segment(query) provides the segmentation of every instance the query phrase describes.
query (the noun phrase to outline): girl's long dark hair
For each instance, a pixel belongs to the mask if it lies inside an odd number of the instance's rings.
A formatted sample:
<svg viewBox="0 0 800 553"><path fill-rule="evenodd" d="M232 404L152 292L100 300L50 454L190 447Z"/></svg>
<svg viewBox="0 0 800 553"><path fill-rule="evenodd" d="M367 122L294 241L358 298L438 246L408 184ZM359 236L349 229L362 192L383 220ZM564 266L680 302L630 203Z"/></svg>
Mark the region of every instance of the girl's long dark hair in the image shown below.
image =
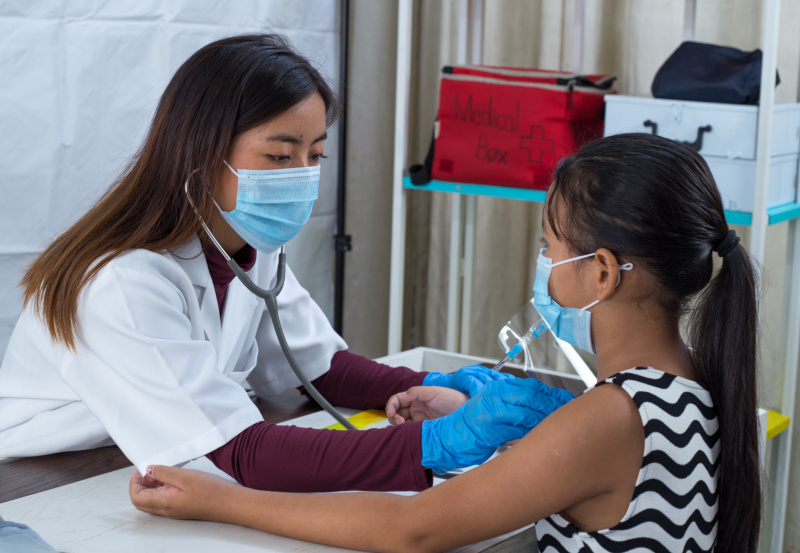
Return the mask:
<svg viewBox="0 0 800 553"><path fill-rule="evenodd" d="M130 249L167 250L185 243L200 230L200 222L187 198L183 183L191 176L188 191L201 216L208 221L214 208L213 197L217 176L233 140L239 135L276 117L315 93L320 94L326 106L328 126L335 120L337 109L335 95L315 68L280 36L256 34L221 39L200 49L177 70L161 98L145 141L119 179L85 215L51 244L28 269L22 281L25 305L31 301L46 325L53 340L74 348L77 303L80 292L93 276L113 258Z"/></svg>
<svg viewBox="0 0 800 553"><path fill-rule="evenodd" d="M716 550L728 553L757 551L762 501L761 493L756 412L757 277L745 248L738 244L722 258L722 267L712 279L714 254L729 232L719 191L703 157L684 145L646 133L613 135L584 145L577 154L562 161L556 171L546 210L553 229L578 256L605 247L621 258L647 270L656 283L652 298L676 324L688 309L689 301L696 300L689 314L689 337L696 376L709 389L719 421L720 449L716 468L719 472L719 503Z"/></svg>

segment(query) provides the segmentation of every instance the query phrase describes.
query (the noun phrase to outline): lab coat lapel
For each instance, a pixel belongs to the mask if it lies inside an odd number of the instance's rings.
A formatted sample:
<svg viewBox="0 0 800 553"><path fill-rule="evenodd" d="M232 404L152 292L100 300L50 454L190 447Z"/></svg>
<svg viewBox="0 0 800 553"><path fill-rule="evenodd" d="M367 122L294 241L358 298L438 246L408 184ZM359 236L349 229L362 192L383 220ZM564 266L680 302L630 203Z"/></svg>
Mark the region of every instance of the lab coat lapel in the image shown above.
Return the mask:
<svg viewBox="0 0 800 553"><path fill-rule="evenodd" d="M199 317L203 335L193 336L194 339L205 339L211 342L219 353L221 342L221 327L219 310L213 285L205 256L202 252L202 245L197 237L182 246L173 250L170 255L178 262L189 277L197 294L200 310ZM196 322L190 309L190 317L194 329Z"/></svg>
<svg viewBox="0 0 800 553"><path fill-rule="evenodd" d="M218 359L219 369L226 374L233 369L241 353L246 341L251 340L254 333L252 327L259 322L253 321L255 309L264 302L243 286L236 277L230 284L227 291L223 310L221 340L221 345L218 351ZM247 273L254 282L258 282L257 277L257 264Z"/></svg>

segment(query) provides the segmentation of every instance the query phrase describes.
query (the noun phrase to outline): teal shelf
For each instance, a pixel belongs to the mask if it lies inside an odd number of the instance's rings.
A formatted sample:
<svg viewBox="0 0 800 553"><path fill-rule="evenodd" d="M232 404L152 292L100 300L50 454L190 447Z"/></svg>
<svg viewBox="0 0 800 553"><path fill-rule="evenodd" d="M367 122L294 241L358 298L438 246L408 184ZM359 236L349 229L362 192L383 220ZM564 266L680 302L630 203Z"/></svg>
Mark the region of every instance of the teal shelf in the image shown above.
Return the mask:
<svg viewBox="0 0 800 553"><path fill-rule="evenodd" d="M433 180L424 185L416 186L411 183L410 177L406 176L403 181L403 186L408 189L443 192L492 197L543 203L546 198L546 192L542 191L508 187L447 182ZM786 221L800 218L800 203L789 203L768 209L769 224L772 225ZM752 224L752 213L733 211L725 211L725 215L729 224L748 226Z"/></svg>
<svg viewBox="0 0 800 553"><path fill-rule="evenodd" d="M769 218L769 224L771 225L790 220L800 218L800 204L796 203L790 203L771 208L767 210Z"/></svg>
<svg viewBox="0 0 800 553"><path fill-rule="evenodd" d="M752 223L752 214L747 212L727 211L727 209L724 213L728 224L733 224L737 225L750 226Z"/></svg>
<svg viewBox="0 0 800 553"><path fill-rule="evenodd" d="M772 225L795 219L800 218L800 204L792 202L767 209L768 219L768 224ZM748 226L752 224L752 213L729 211L725 211L726 218L729 224L743 225Z"/></svg>
<svg viewBox="0 0 800 553"><path fill-rule="evenodd" d="M433 180L424 185L416 186L411 183L410 177L406 176L403 181L404 188L419 190L455 193L470 195L485 196L543 203L546 198L546 192L542 191L508 187L446 182Z"/></svg>

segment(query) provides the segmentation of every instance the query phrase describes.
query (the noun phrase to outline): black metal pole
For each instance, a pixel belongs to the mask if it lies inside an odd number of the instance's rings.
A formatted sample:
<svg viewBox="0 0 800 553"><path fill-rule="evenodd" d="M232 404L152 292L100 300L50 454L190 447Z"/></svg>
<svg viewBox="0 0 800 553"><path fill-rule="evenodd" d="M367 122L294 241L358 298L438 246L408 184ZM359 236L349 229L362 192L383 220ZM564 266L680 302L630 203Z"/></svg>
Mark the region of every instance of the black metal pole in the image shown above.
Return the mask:
<svg viewBox="0 0 800 553"><path fill-rule="evenodd" d="M344 267L345 263L345 253L351 249L351 236L345 234L345 191L346 143L347 87L348 32L349 0L340 0L340 73L339 77L340 85L339 99L340 103L339 122L339 145L337 187L337 212L336 233L334 237L335 251L335 264L333 328L337 333L342 334L343 328Z"/></svg>

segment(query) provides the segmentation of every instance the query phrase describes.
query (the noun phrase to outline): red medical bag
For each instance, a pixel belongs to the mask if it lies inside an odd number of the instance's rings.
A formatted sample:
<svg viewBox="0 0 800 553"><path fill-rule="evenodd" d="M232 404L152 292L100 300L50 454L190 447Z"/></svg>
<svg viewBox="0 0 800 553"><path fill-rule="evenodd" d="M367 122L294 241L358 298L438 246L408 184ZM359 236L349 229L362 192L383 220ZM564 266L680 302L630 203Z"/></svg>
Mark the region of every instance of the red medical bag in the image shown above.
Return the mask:
<svg viewBox="0 0 800 553"><path fill-rule="evenodd" d="M578 75L562 72L482 66L448 66L443 68L437 120L434 127L434 138L424 164L411 167L409 171L413 185L424 185L432 179L444 181L547 190L558 161L576 150L584 142L603 136L604 95L610 93L616 77L609 75Z"/></svg>

